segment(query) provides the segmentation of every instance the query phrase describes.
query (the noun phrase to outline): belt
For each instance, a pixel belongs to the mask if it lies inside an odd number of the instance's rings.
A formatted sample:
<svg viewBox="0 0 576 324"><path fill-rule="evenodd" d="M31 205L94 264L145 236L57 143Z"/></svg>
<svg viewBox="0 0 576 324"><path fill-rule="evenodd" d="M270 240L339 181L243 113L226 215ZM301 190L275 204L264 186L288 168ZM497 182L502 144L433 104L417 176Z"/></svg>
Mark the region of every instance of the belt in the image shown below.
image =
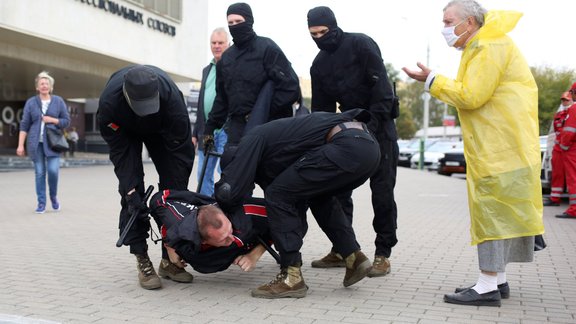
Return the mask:
<svg viewBox="0 0 576 324"><path fill-rule="evenodd" d="M365 124L361 122L352 121L350 122L346 122L339 124L335 126L330 130L326 136L326 142L330 142L334 136L335 135L341 131L346 129L350 129L350 128L363 130L367 132L368 132L366 128L365 129Z"/></svg>

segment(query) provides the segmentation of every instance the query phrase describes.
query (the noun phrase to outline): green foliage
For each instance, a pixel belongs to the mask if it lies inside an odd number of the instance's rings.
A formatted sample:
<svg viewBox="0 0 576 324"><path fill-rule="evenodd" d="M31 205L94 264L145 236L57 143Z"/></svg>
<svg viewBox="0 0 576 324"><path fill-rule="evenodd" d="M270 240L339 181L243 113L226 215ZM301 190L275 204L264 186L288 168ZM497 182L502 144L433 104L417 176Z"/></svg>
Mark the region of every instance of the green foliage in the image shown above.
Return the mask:
<svg viewBox="0 0 576 324"><path fill-rule="evenodd" d="M403 116L411 116L414 131L410 129L406 130L401 129L397 121L397 124L398 133L404 135L400 138L412 138L417 130L423 128L424 110L424 101L422 97L424 93L424 84L421 82L413 81L409 81L398 84L398 94L400 98L400 106L401 110L399 120ZM446 114L456 116L456 124L459 125L456 110L452 107L446 107L444 103L436 99L432 98L429 103L429 123L428 127L442 126L443 119L446 109Z"/></svg>
<svg viewBox="0 0 576 324"><path fill-rule="evenodd" d="M404 108L401 101L400 106L400 114L396 121L396 127L399 139L412 139L417 130L417 128L413 118L411 110Z"/></svg>
<svg viewBox="0 0 576 324"><path fill-rule="evenodd" d="M558 70L548 67L532 67L531 70L538 87L538 102L540 134L544 135L548 133L554 115L560 104L560 97L562 93L568 90L574 81L576 81L576 72L572 69L564 69Z"/></svg>
<svg viewBox="0 0 576 324"><path fill-rule="evenodd" d="M385 66L387 73L388 78L390 83L398 82L399 80L399 71L395 69L391 63L385 63Z"/></svg>

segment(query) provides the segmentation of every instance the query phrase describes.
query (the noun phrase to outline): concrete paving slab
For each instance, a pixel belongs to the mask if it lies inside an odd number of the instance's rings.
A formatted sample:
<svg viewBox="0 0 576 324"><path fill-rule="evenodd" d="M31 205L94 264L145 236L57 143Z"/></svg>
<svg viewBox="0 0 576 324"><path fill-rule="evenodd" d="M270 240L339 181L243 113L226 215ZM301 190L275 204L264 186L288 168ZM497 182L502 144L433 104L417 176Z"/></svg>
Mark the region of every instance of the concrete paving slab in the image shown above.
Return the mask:
<svg viewBox="0 0 576 324"><path fill-rule="evenodd" d="M546 207L544 217L548 248L537 253L534 263L509 265L507 272L512 296L499 308L484 308L445 304L441 298L456 287L474 283L478 275L476 249L470 245L469 220L465 179L403 168L399 168L396 195L399 213L398 222L399 244L393 249L391 275L379 278L367 278L348 288L342 286L344 269L317 269L309 267L311 261L324 255L330 248L328 241L311 216L303 250L303 275L310 289L307 298L298 299L263 300L251 298L249 290L272 279L279 270L272 257L266 254L253 272L243 274L237 267L215 274L200 274L192 271L195 277L193 284L184 284L163 280L163 289L148 292L138 286L135 258L129 254L127 247L116 248L119 201L117 182L111 165L61 169L59 195L63 209L56 213L49 208L45 214L35 214L34 174L32 170L0 173L0 238L0 265L4 275L0 283L0 323L300 323L542 323L576 323L576 220L557 219L553 217L568 206ZM354 192L355 209L354 228L364 252L372 258L374 252L370 187L366 184ZM152 164L145 164L146 183L157 184L157 176ZM150 254L156 268L160 259L160 247L150 242ZM190 189L196 189L194 169Z"/></svg>

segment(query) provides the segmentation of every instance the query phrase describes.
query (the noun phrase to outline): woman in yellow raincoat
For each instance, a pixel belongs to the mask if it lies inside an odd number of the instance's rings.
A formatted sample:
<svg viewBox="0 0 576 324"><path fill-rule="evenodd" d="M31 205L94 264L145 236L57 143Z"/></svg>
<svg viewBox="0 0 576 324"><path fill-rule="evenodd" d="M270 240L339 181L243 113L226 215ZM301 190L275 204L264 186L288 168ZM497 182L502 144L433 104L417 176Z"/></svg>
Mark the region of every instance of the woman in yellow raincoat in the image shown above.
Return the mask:
<svg viewBox="0 0 576 324"><path fill-rule="evenodd" d="M540 169L541 160L538 138L538 89L526 61L514 43L506 34L514 28L522 14L510 11L487 11L474 0L454 0L444 8L444 28L442 32L448 44L463 50L459 71L456 80L437 74L418 62L420 72L402 68L412 78L425 82L425 88L433 96L457 108L464 140L464 151L467 164L467 180L471 227L472 245L478 245L479 266L481 271L477 284L468 288L458 288L454 294L444 295L445 302L469 305L501 306L501 298L508 298L509 292L505 269L507 262L529 262L533 260L534 236L543 233Z"/></svg>

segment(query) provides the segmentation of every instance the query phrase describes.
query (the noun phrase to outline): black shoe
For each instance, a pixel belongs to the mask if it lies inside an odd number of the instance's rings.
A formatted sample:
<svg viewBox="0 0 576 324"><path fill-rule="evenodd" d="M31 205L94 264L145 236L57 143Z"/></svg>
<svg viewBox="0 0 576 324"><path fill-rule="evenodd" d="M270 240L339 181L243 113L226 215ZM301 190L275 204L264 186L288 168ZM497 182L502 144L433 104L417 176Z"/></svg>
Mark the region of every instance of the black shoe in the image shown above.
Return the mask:
<svg viewBox="0 0 576 324"><path fill-rule="evenodd" d="M557 218L572 219L576 219L576 216L572 216L572 215L565 213L560 214L555 216Z"/></svg>
<svg viewBox="0 0 576 324"><path fill-rule="evenodd" d="M510 296L510 290L509 286L507 282L504 283L497 286L497 287L500 293L502 299L508 299ZM470 289L475 285L473 285L468 287L457 288L455 289L455 293L459 293L465 290Z"/></svg>
<svg viewBox="0 0 576 324"><path fill-rule="evenodd" d="M464 305L481 306L494 306L501 307L501 299L500 292L496 290L482 294L478 294L474 289L468 289L458 293L450 294L446 294L444 297L444 302L448 303Z"/></svg>
<svg viewBox="0 0 576 324"><path fill-rule="evenodd" d="M560 204L561 203L557 202L550 200L546 200L543 202L543 206L560 206Z"/></svg>

